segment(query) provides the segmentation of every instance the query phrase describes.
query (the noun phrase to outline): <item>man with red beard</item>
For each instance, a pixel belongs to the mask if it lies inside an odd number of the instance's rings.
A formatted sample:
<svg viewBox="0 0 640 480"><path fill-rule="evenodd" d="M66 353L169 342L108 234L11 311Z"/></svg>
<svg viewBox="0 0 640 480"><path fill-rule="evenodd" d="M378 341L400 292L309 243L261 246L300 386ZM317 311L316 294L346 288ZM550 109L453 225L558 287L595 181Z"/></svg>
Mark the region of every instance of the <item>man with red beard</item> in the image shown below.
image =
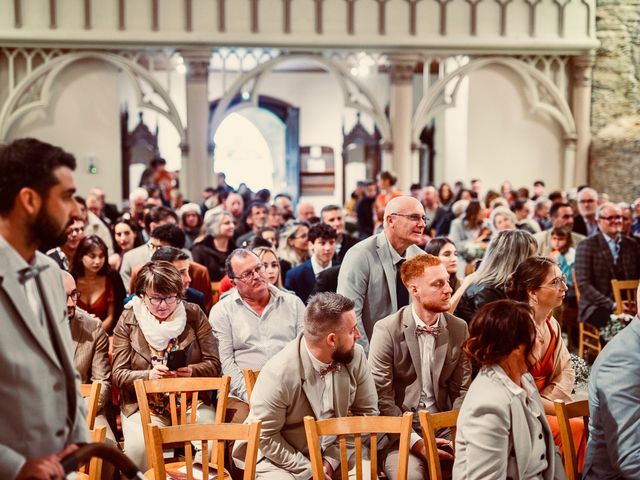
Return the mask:
<svg viewBox="0 0 640 480"><path fill-rule="evenodd" d="M407 411L414 412L414 431L412 435L408 478L419 480L427 477L427 460L425 447L420 430L418 411L423 410L433 413L460 408L471 380L471 369L469 361L461 348L468 335L466 322L448 313L452 290L448 281L449 275L438 257L424 253L406 261L401 268L401 277L413 302L375 324L370 347L369 362L378 393L380 414L387 416L400 416ZM389 480L395 480L397 474L398 454L398 441L390 444L382 455L384 472ZM440 445L439 453L441 459L452 459L450 444L447 439L436 439Z"/></svg>

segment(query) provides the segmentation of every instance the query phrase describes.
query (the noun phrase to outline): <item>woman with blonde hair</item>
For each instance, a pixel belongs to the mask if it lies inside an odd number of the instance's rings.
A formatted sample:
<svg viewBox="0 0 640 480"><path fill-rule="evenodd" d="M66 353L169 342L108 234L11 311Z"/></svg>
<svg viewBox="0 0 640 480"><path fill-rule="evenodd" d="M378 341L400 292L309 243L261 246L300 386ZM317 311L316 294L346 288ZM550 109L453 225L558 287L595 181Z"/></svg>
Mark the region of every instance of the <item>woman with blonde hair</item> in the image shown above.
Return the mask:
<svg viewBox="0 0 640 480"><path fill-rule="evenodd" d="M284 289L280 272L281 269L276 250L272 247L260 246L252 249L253 253L255 253L263 263L265 266L265 272L268 282L280 289Z"/></svg>
<svg viewBox="0 0 640 480"><path fill-rule="evenodd" d="M281 267L281 276L285 277L286 273L289 269L298 265L306 261L309 257L308 236L309 226L307 222L300 222L294 221L286 224L279 237L278 258L282 260Z"/></svg>

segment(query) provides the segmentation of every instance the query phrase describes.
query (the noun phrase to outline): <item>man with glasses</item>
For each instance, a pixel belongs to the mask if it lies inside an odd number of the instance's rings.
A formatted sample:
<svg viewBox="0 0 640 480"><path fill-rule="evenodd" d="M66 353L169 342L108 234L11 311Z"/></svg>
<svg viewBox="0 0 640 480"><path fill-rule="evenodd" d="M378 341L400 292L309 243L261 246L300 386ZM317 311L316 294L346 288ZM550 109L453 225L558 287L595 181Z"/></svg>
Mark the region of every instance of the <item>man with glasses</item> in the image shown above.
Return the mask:
<svg viewBox="0 0 640 480"><path fill-rule="evenodd" d="M409 303L409 295L400 278L400 266L407 260L424 251L415 245L420 242L426 225L426 218L424 208L418 200L410 196L400 196L390 200L385 209L383 231L360 242L349 250L343 261L339 274L337 293L353 300L359 328L363 333L359 341L367 352L375 322L393 313Z"/></svg>
<svg viewBox="0 0 640 480"><path fill-rule="evenodd" d="M538 254L542 256L549 256L552 250L551 241L551 231L555 228L565 227L571 232L572 246L576 246L587 237L572 230L574 226L574 220L573 209L569 203L562 203L553 203L550 209L551 227L544 231L535 234L534 236L538 244Z"/></svg>
<svg viewBox="0 0 640 480"><path fill-rule="evenodd" d="M592 188L588 187L585 187L578 192L577 199L579 214L574 219L574 224L573 231L581 234L585 236L592 236L598 233L598 222L596 218L596 210L598 207L598 192Z"/></svg>
<svg viewBox="0 0 640 480"><path fill-rule="evenodd" d="M81 219L75 218L67 228L66 233L66 241L63 245L54 248L47 251L46 254L55 261L62 270L70 271L74 256L77 248L80 242L85 236L84 224Z"/></svg>
<svg viewBox="0 0 640 480"><path fill-rule="evenodd" d="M590 237L581 242L577 247L575 267L577 286L580 292L579 309L579 318L599 328L605 327L616 306L613 297L611 279L627 280L640 278L640 256L636 242L632 239L621 234L622 228L622 215L619 207L611 203L606 203L597 208L596 215L599 231L596 235ZM629 305L623 305L624 309L631 313Z"/></svg>
<svg viewBox="0 0 640 480"><path fill-rule="evenodd" d="M268 360L301 332L304 314L304 304L297 296L279 289L268 283L264 265L257 255L246 249L235 249L226 260L226 271L236 289L217 303L210 312L209 319L214 335L218 339L219 351L223 374L231 377L231 387L228 408L232 422L242 423L248 414L248 401L242 369L260 370Z"/></svg>

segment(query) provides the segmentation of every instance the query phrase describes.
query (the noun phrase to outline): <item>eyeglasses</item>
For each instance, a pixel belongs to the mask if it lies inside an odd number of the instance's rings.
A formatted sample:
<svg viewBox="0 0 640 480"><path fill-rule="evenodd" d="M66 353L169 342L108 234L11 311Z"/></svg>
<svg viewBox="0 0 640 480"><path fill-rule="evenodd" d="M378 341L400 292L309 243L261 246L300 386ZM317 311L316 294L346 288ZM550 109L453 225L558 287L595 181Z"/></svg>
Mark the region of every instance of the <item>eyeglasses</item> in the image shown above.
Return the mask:
<svg viewBox="0 0 640 480"><path fill-rule="evenodd" d="M176 295L164 297L157 297L147 296L145 295L151 305L156 307L161 305L163 301L168 307L175 304L181 299Z"/></svg>
<svg viewBox="0 0 640 480"><path fill-rule="evenodd" d="M566 275L561 276L563 277L557 277L553 279L549 285L544 285L539 288L553 288L556 290L560 290L563 286L567 288L567 282L568 280Z"/></svg>
<svg viewBox="0 0 640 480"><path fill-rule="evenodd" d="M234 276L237 280L246 281L252 278L254 274L256 274L261 275L265 270L265 263L261 263L253 269L250 270L239 275Z"/></svg>
<svg viewBox="0 0 640 480"><path fill-rule="evenodd" d="M413 214L391 213L392 216L400 216L405 218L413 222L417 222L422 221L426 223L427 218L425 215L415 214L414 214Z"/></svg>
<svg viewBox="0 0 640 480"><path fill-rule="evenodd" d="M150 241L147 243L149 249L153 252L162 247L164 245L159 244L155 244Z"/></svg>
<svg viewBox="0 0 640 480"><path fill-rule="evenodd" d="M68 228L67 231L67 235L76 234L82 234L84 231L84 227L79 227L81 228Z"/></svg>
<svg viewBox="0 0 640 480"><path fill-rule="evenodd" d="M67 294L67 301L70 299L72 299L74 303L79 299L80 293L78 290L73 290L72 292Z"/></svg>
<svg viewBox="0 0 640 480"><path fill-rule="evenodd" d="M621 215L612 215L612 216L605 217L607 216L601 216L600 215L599 220L604 220L610 222L618 221L623 220L623 216Z"/></svg>
<svg viewBox="0 0 640 480"><path fill-rule="evenodd" d="M580 202L578 203L593 203L597 201L594 199L583 199L578 201Z"/></svg>
<svg viewBox="0 0 640 480"><path fill-rule="evenodd" d="M306 239L308 238L308 234L306 233L292 237L295 239Z"/></svg>

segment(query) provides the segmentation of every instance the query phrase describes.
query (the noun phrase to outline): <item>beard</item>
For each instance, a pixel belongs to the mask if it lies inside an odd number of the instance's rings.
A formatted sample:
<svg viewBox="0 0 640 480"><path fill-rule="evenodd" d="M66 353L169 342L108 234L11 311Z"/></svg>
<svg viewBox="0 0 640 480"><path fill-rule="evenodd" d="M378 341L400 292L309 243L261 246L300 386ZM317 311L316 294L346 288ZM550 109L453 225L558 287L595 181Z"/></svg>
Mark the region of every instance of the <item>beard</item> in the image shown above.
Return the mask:
<svg viewBox="0 0 640 480"><path fill-rule="evenodd" d="M331 355L334 362L342 364L346 366L353 360L355 352L355 344L351 349L347 350L342 350L341 348L337 348Z"/></svg>
<svg viewBox="0 0 640 480"><path fill-rule="evenodd" d="M45 208L42 208L36 218L33 227L33 234L37 242L42 246L48 249L60 246L66 242L67 236L66 230L68 226L72 221L71 218L66 225L59 225L48 213Z"/></svg>
<svg viewBox="0 0 640 480"><path fill-rule="evenodd" d="M446 305L441 302L426 302L422 303L422 308L430 312L442 313L448 311L451 305L450 297Z"/></svg>

